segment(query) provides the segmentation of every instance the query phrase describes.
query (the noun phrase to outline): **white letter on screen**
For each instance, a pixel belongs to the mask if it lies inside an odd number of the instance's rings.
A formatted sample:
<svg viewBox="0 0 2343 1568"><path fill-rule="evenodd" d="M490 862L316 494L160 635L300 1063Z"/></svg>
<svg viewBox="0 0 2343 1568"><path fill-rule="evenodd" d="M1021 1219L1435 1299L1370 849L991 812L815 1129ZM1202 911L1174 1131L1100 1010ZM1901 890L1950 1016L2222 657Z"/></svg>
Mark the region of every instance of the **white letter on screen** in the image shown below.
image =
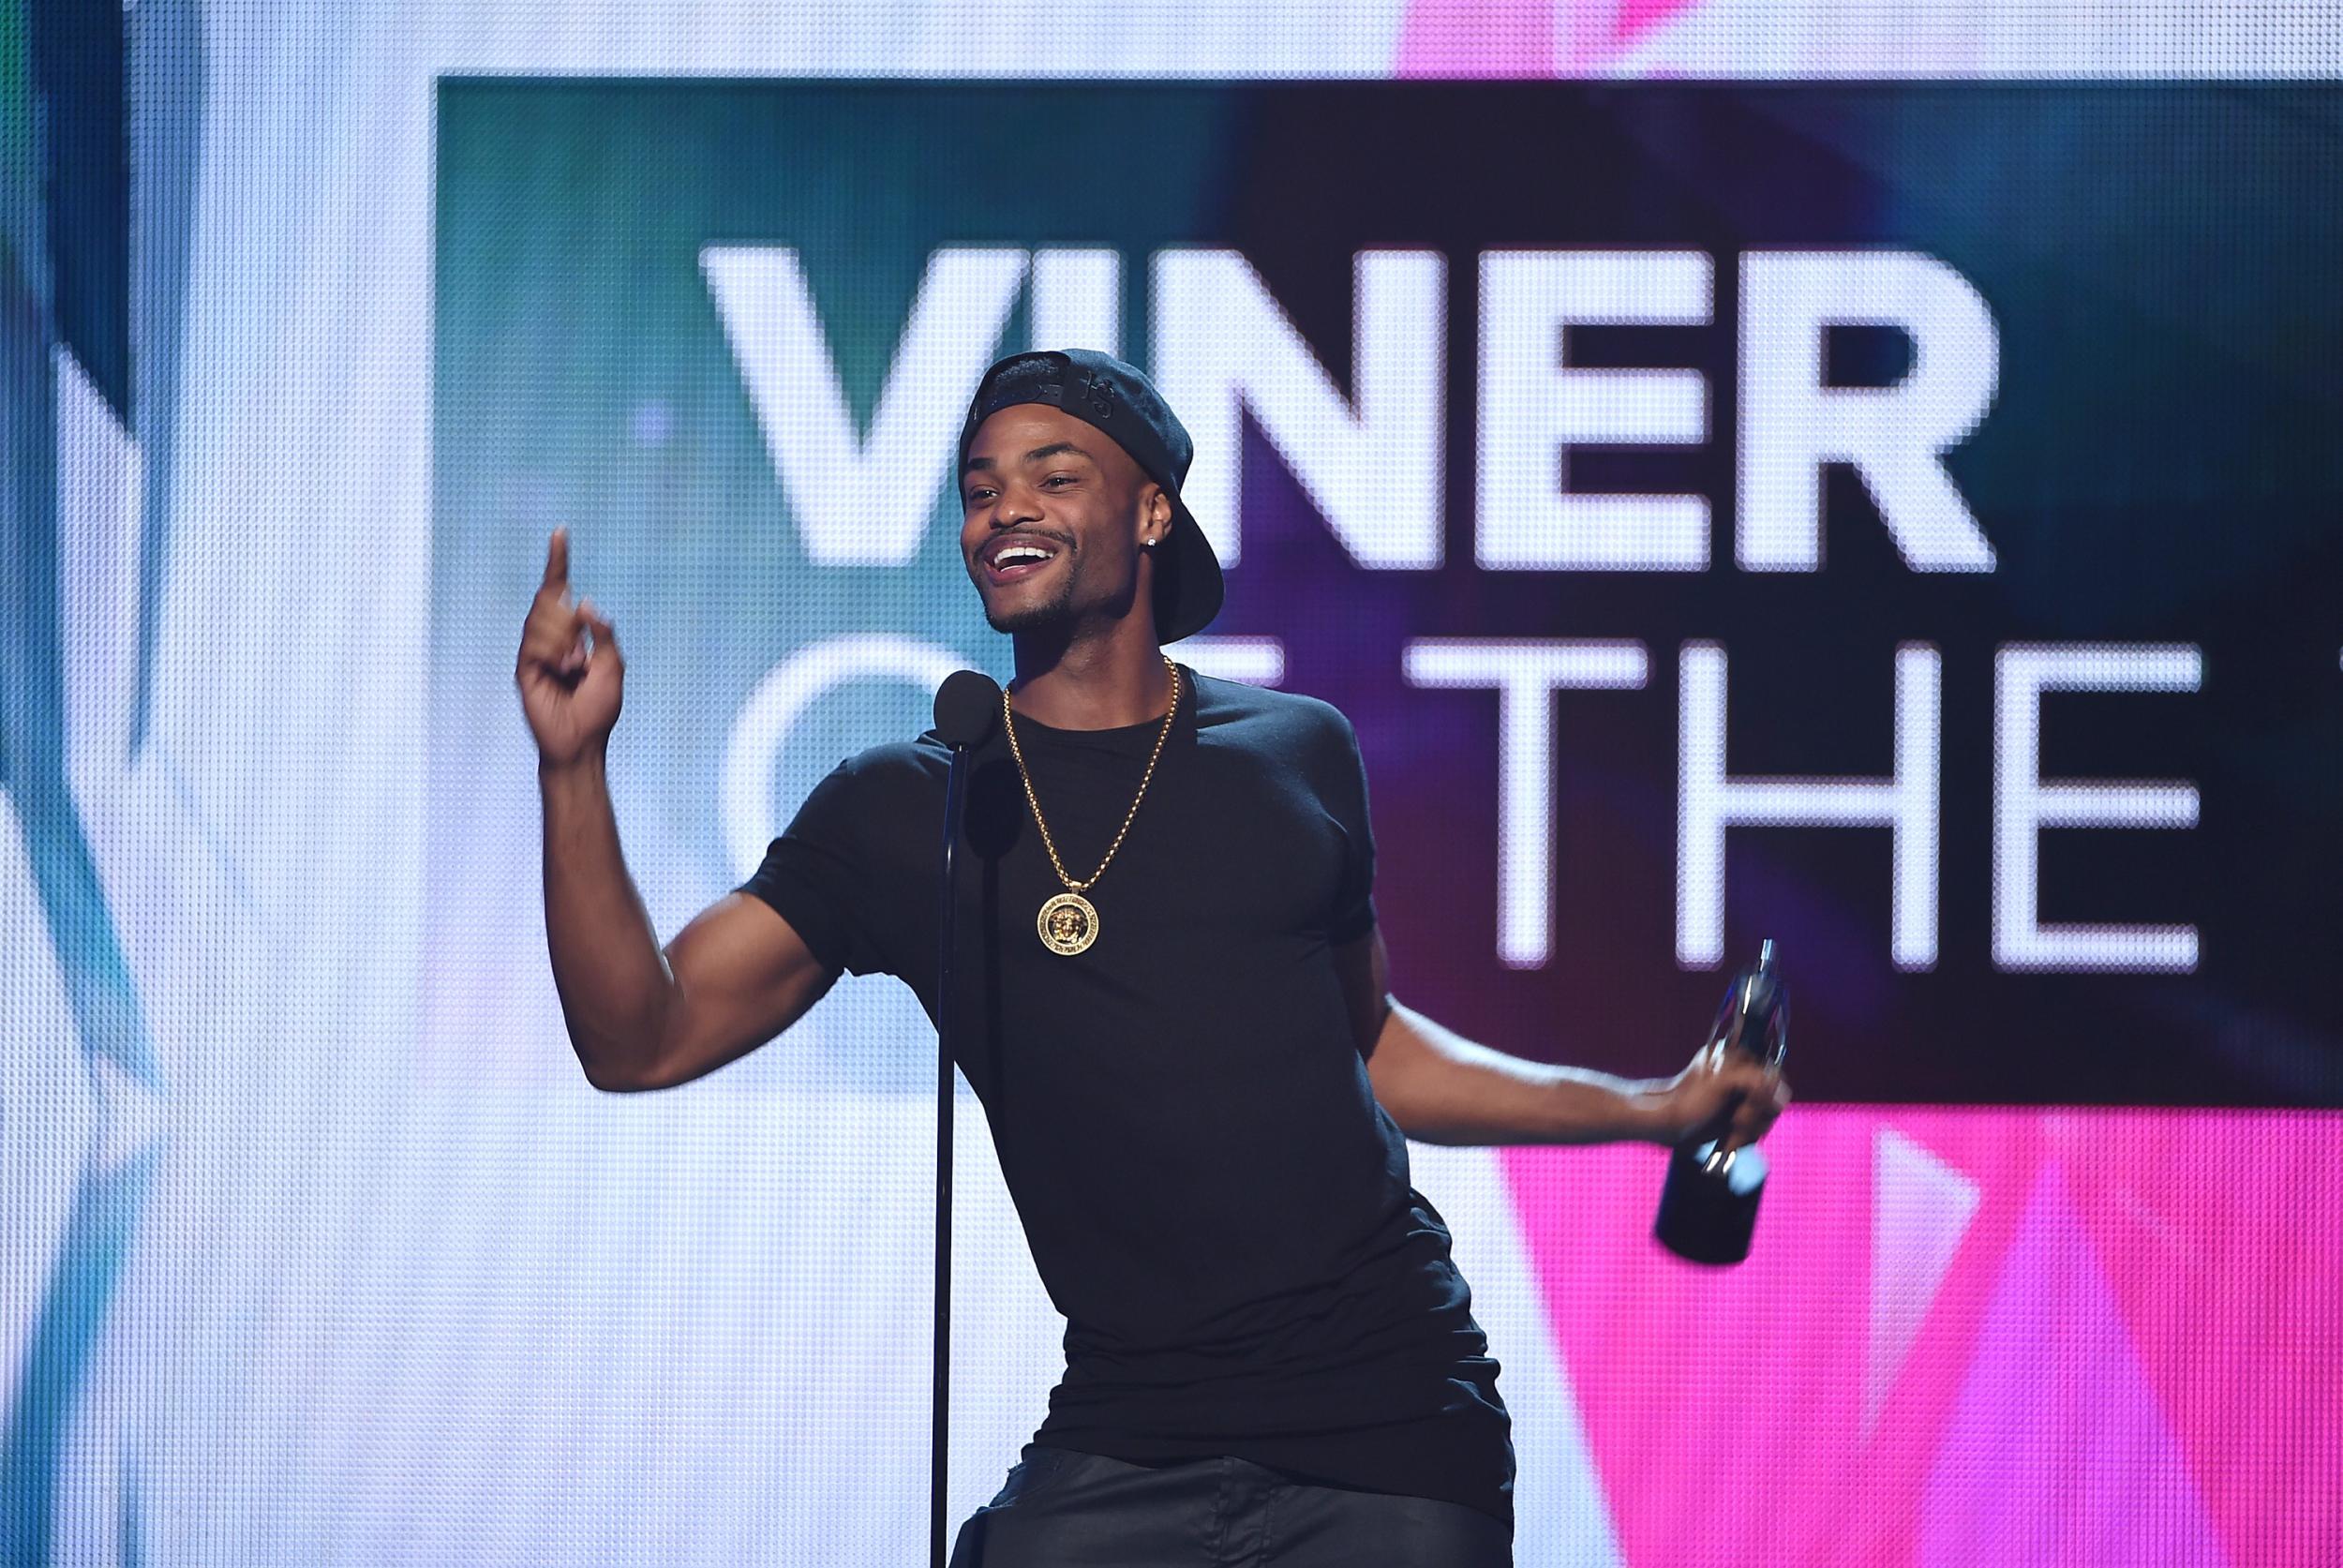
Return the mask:
<svg viewBox="0 0 2343 1568"><path fill-rule="evenodd" d="M1181 640L1182 661L1200 674L1266 687L1277 687L1283 683L1285 665L1282 640L1272 636L1199 634Z"/></svg>
<svg viewBox="0 0 2343 1568"><path fill-rule="evenodd" d="M1044 248L1034 251L1029 298L1030 347L1037 350L1088 349L1120 357L1120 255L1112 248Z"/></svg>
<svg viewBox="0 0 2343 1568"><path fill-rule="evenodd" d="M1430 569L1442 564L1444 261L1437 251L1363 251L1354 258L1353 398L1345 399L1248 261L1233 250L1165 250L1154 258L1154 334L1157 383L1193 438L1196 455L1182 495L1226 566L1241 559L1240 494L1241 409L1248 409L1338 540L1360 565L1378 569Z"/></svg>
<svg viewBox="0 0 2343 1568"><path fill-rule="evenodd" d="M1725 771L1727 655L1716 644L1694 641L1680 650L1678 961L1685 968L1714 968L1724 958L1725 829L1729 827L1888 827L1892 830L1891 955L1899 970L1932 969L1939 954L1937 903L1941 729L1941 657L1932 645L1899 646L1895 663L1895 772L1890 778L1731 777Z"/></svg>
<svg viewBox="0 0 2343 1568"><path fill-rule="evenodd" d="M969 400L1000 339L1025 272L1025 252L1001 249L944 249L932 255L864 438L858 432L795 249L710 246L701 251L701 265L769 448L784 498L810 560L823 565L903 565L912 560L933 519L941 490L957 478L948 472Z"/></svg>
<svg viewBox="0 0 2343 1568"><path fill-rule="evenodd" d="M1703 571L1709 559L1709 501L1694 495L1580 495L1569 493L1569 450L1573 445L1703 443L1709 434L1706 381L1692 369L1574 369L1565 365L1563 330L1570 325L1702 324L1712 316L1713 266L1702 252L1490 251L1482 256L1476 559L1485 569Z"/></svg>
<svg viewBox="0 0 2343 1568"><path fill-rule="evenodd" d="M1742 256L1738 560L1746 570L1819 571L1822 558L1823 464L1838 460L1856 467L1906 565L1920 572L1991 572L1995 552L1944 469L1942 455L1969 437L1992 405L1998 376L1998 332L1985 301L1962 275L1932 257L1908 252L1749 252ZM1825 385L1826 333L1831 325L1878 325L1898 328L1910 339L1913 365L1903 379L1886 388L1837 388Z"/></svg>
<svg viewBox="0 0 2343 1568"><path fill-rule="evenodd" d="M1993 843L1993 949L1996 965L2007 970L2193 972L2198 963L2198 933L2192 925L2041 924L2039 919L2038 830L2045 828L2187 829L2198 823L2199 797L2193 784L2163 781L2044 781L2039 772L2040 696L2045 691L2196 692L2201 682L2201 652L2192 645L2072 646L2064 648L2015 645L2003 648L1996 657L1995 744L1996 786Z"/></svg>
<svg viewBox="0 0 2343 1568"><path fill-rule="evenodd" d="M790 730L806 709L830 690L855 680L893 679L931 693L966 662L957 654L932 643L883 634L851 634L807 644L786 658L759 681L734 721L720 768L719 797L721 830L736 875L746 879L761 863L770 840L779 832L774 801L778 761Z"/></svg>
<svg viewBox="0 0 2343 1568"><path fill-rule="evenodd" d="M1407 645L1403 657L1404 677L1413 685L1439 688L1495 688L1499 691L1498 956L1510 968L1536 968L1547 963L1551 947L1552 835L1554 752L1553 693L1559 689L1641 689L1648 679L1649 659L1641 643L1579 640L1420 638Z"/></svg>

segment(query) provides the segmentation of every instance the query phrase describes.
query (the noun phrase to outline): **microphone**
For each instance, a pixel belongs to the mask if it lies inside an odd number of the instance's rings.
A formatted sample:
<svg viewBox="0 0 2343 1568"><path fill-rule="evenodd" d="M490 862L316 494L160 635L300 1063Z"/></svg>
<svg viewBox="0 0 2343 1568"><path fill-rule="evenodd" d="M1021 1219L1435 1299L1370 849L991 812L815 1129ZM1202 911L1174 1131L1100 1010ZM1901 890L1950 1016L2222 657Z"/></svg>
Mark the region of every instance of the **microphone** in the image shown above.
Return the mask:
<svg viewBox="0 0 2343 1568"><path fill-rule="evenodd" d="M930 1568L945 1568L946 1554L950 1323L950 1247L952 1196L954 1073L954 978L959 825L963 810L970 751L987 739L1001 718L1002 694L1000 684L976 669L960 669L945 678L934 698L934 730L950 750L940 856L937 984L938 1053L934 1317L931 1419L932 1432L930 1539Z"/></svg>
<svg viewBox="0 0 2343 1568"><path fill-rule="evenodd" d="M938 688L934 701L934 726L945 744L955 750L977 746L987 739L999 721L1001 692L999 684L979 671L964 668L949 674Z"/></svg>

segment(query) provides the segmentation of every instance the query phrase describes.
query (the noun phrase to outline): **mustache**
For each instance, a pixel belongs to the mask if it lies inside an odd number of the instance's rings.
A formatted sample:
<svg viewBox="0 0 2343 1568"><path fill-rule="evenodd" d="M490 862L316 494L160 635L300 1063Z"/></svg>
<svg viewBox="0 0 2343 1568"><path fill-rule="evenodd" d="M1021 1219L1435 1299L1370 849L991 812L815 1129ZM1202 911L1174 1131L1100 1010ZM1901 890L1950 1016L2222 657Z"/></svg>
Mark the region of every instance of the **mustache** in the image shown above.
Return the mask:
<svg viewBox="0 0 2343 1568"><path fill-rule="evenodd" d="M1079 547L1074 539L1070 536L1048 530L1019 528L985 535L968 552L971 559L980 556L997 542L1006 539L1024 539L1044 540L1056 544L1065 551L1071 552Z"/></svg>

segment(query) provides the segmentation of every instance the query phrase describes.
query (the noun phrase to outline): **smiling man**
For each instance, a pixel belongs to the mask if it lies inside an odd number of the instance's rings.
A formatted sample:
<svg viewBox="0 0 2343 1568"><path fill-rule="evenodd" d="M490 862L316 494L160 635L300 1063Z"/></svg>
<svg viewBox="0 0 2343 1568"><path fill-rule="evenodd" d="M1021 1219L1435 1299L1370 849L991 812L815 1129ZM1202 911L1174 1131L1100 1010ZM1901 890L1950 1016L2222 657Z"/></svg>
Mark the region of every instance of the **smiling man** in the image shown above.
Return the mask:
<svg viewBox="0 0 2343 1568"><path fill-rule="evenodd" d="M1778 1115L1787 1089L1750 1063L1704 1050L1674 1080L1639 1082L1526 1062L1461 1039L1391 998L1375 906L1366 783L1352 726L1324 701L1201 676L1160 650L1208 624L1222 602L1221 568L1178 493L1193 452L1185 429L1136 368L1082 351L1013 355L986 372L961 440L962 551L992 626L1015 639L1002 726L972 754L958 950L975 956L960 995L937 995L934 832L949 755L933 732L849 757L816 786L754 876L660 948L621 860L602 760L619 706L623 665L608 621L567 593L566 537L555 535L516 673L542 759L548 942L572 1040L589 1081L608 1090L664 1088L706 1074L786 1030L844 972L900 976L937 1019L947 1004L1044 1283L1067 1319L1065 1375L1007 1485L959 1533L955 1568L1146 1564L1476 1568L1511 1561L1513 1453L1497 1372L1439 1214L1410 1185L1406 1138L1451 1143L1754 1141Z"/></svg>

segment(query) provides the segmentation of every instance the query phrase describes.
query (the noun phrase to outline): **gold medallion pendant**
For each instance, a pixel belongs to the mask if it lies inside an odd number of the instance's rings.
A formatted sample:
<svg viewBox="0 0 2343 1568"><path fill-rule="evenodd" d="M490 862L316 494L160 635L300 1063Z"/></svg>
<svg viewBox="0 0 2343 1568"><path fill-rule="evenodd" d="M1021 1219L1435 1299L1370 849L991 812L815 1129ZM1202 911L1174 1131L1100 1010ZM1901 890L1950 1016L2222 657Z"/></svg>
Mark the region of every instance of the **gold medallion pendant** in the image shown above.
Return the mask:
<svg viewBox="0 0 2343 1568"><path fill-rule="evenodd" d="M1037 925L1041 941L1053 952L1063 955L1079 954L1090 947L1096 939L1099 926L1097 912L1091 903L1078 893L1063 892L1047 900L1038 912Z"/></svg>
<svg viewBox="0 0 2343 1568"><path fill-rule="evenodd" d="M1087 879L1078 881L1068 874L1049 829L1019 742L1009 688L1002 689L1002 720L1033 817L1052 869L1067 890L1047 900L1037 912L1037 928L1040 940L1052 952L1064 956L1080 955L1095 943L1100 923L1097 909L1081 894L1097 880L1119 849L1144 798L1178 711L1182 681L1178 665L1167 655L1161 655L1170 678L1170 702L1134 799L1097 871Z"/></svg>

